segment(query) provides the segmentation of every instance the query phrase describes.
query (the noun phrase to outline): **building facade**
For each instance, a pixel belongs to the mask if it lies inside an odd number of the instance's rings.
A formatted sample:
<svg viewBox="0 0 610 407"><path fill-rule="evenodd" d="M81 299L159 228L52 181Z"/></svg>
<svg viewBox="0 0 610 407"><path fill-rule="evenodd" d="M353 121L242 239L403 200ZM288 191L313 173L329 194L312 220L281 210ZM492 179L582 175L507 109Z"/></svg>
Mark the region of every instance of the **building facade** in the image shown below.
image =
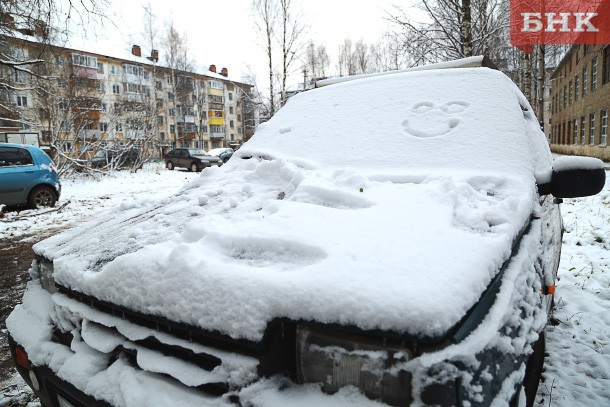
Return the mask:
<svg viewBox="0 0 610 407"><path fill-rule="evenodd" d="M562 154L594 156L610 162L610 152L608 148L608 118L610 103L610 45L574 45L555 70L551 78L552 85L551 98L551 151Z"/></svg>
<svg viewBox="0 0 610 407"><path fill-rule="evenodd" d="M144 54L140 46L134 44L130 54L121 58L103 54L48 45L23 35L19 37L2 37L0 43L0 51L18 63L13 66L2 66L0 74L0 132L37 132L43 145L52 146L65 157L83 158L100 148L118 148L134 146L148 152L149 156L161 156L174 146L210 149L220 147L238 147L252 136L256 122L256 104L251 101L251 85L230 80L225 67L217 73L214 65L202 73L161 66L157 49Z"/></svg>

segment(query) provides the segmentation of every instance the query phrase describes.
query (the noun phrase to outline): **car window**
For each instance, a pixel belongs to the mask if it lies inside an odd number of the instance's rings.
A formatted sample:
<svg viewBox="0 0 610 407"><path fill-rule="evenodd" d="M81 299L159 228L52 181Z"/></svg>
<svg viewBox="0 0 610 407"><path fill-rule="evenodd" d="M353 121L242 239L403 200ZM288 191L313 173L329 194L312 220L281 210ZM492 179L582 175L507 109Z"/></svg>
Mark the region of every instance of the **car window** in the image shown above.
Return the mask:
<svg viewBox="0 0 610 407"><path fill-rule="evenodd" d="M190 149L188 150L191 156L207 156L210 154L208 154L202 149Z"/></svg>
<svg viewBox="0 0 610 407"><path fill-rule="evenodd" d="M188 157L188 151L186 150L180 150L179 155L181 157Z"/></svg>
<svg viewBox="0 0 610 407"><path fill-rule="evenodd" d="M12 166L33 165L33 160L31 154L27 150L19 148L0 148L0 166Z"/></svg>
<svg viewBox="0 0 610 407"><path fill-rule="evenodd" d="M104 150L99 150L94 154L93 158L105 158L106 156L106 151Z"/></svg>

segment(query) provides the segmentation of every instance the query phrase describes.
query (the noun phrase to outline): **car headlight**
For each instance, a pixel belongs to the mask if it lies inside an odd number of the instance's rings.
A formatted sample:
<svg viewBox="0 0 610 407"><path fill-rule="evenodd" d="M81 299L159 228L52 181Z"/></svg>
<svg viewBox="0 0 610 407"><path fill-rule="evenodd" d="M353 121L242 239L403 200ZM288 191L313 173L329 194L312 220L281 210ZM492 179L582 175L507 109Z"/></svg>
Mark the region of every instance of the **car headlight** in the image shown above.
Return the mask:
<svg viewBox="0 0 610 407"><path fill-rule="evenodd" d="M41 286L47 291L52 294L57 292L58 290L56 286L55 281L52 276L53 272L53 263L48 260L39 258L35 262L33 266L38 268L38 275Z"/></svg>
<svg viewBox="0 0 610 407"><path fill-rule="evenodd" d="M369 397L394 405L408 405L411 400L411 374L395 366L413 358L412 352L404 347L389 345L382 339L377 340L330 329L298 325L297 330L297 367L297 382L302 383L320 383L324 392L333 393L345 386L350 385L358 387Z"/></svg>

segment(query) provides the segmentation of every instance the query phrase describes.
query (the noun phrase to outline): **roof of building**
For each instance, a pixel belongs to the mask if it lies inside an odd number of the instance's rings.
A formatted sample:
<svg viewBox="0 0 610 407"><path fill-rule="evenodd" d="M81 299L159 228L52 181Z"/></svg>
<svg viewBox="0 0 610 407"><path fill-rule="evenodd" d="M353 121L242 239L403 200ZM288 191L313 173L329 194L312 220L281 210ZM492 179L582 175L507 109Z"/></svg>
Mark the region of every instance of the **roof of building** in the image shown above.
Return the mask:
<svg viewBox="0 0 610 407"><path fill-rule="evenodd" d="M116 44L98 38L96 42L90 38L84 39L75 39L61 44L56 41L50 41L48 45L70 52L75 52L111 59L119 60L122 62L131 62L143 65L154 65L151 57L152 51L141 47L141 56L137 56L132 53L132 49L127 47L117 47ZM210 71L208 67L203 67L195 66L193 70L185 71L186 72L233 83L241 86L252 87L253 85L239 81L229 76L225 76L219 73ZM43 43L37 37L25 34L15 30L12 34L13 38L22 41L37 44ZM164 68L169 68L161 62L157 62L157 66ZM159 55L159 61L162 61L162 55Z"/></svg>

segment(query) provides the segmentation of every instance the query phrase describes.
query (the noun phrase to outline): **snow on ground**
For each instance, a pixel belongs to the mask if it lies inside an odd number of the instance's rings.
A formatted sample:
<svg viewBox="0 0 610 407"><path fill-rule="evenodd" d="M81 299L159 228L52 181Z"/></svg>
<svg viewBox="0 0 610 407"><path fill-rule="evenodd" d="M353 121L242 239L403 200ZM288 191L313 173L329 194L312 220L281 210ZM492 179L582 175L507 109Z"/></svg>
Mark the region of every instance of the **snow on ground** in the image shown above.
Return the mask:
<svg viewBox="0 0 610 407"><path fill-rule="evenodd" d="M565 200L561 207L564 220L565 231L555 299L556 307L554 316L560 325L547 327L547 352L545 382L540 384L538 401L539 405L559 407L586 406L609 406L610 400L610 174L607 170L605 188L601 193L593 197Z"/></svg>
<svg viewBox="0 0 610 407"><path fill-rule="evenodd" d="M11 211L4 213L4 217L0 218L0 239L17 237L22 236L27 237L44 233L48 229L63 228L80 223L81 221L89 219L102 212L136 200L141 201L160 199L171 195L178 191L187 182L199 176L199 173L193 173L177 170L169 171L164 168L162 163L147 163L144 168L136 173L132 173L128 171L116 171L109 175L95 178L85 177L80 177L73 179L61 179L62 187L62 194L54 209Z"/></svg>

